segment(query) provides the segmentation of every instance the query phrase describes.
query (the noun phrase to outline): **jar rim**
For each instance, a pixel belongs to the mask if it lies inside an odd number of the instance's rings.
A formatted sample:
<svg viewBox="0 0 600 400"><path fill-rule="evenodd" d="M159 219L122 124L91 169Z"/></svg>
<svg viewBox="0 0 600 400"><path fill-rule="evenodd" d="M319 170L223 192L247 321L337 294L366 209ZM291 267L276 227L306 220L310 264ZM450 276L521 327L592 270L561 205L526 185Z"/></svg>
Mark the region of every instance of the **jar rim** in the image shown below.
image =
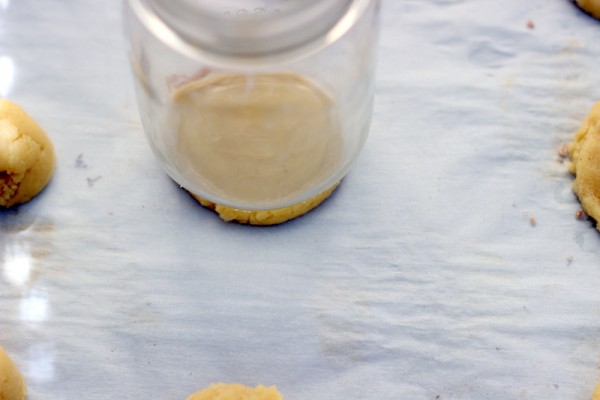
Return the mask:
<svg viewBox="0 0 600 400"><path fill-rule="evenodd" d="M377 0L303 0L302 5L281 10L275 13L264 13L249 15L242 15L235 19L194 6L190 0L128 0L129 7L140 21L149 31L166 44L191 58L210 59L214 62L225 63L242 60L250 64L262 64L265 60L288 59L311 54L336 41L348 31L362 15L370 3Z"/></svg>

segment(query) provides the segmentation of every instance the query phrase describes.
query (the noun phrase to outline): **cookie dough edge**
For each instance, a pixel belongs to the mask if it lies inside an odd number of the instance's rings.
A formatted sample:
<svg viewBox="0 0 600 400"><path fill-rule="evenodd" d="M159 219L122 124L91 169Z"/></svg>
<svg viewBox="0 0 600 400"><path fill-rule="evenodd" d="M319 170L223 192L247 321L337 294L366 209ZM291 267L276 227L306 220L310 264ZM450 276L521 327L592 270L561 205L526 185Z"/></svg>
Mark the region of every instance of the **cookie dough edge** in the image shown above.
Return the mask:
<svg viewBox="0 0 600 400"><path fill-rule="evenodd" d="M596 220L598 229L600 230L600 199L596 198L593 193L583 189L581 183L582 179L581 174L585 172L588 176L588 169L578 165L581 159L589 149L589 146L593 146L593 141L586 145L587 141L593 140L592 137L597 136L600 142L600 100L591 107L586 118L574 135L568 147L568 153L570 161L567 165L568 170L575 176L572 186L575 193L580 203L587 214Z"/></svg>
<svg viewBox="0 0 600 400"><path fill-rule="evenodd" d="M23 375L21 373L8 354L0 346L0 398L7 400L24 400L27 396L27 389Z"/></svg>
<svg viewBox="0 0 600 400"><path fill-rule="evenodd" d="M227 222L234 222L251 225L262 226L278 225L306 214L314 209L330 197L333 192L337 189L341 182L338 182L327 190L310 199L288 207L271 210L257 211L242 210L217 204L191 193L192 197L198 201L203 206L216 212L221 219Z"/></svg>

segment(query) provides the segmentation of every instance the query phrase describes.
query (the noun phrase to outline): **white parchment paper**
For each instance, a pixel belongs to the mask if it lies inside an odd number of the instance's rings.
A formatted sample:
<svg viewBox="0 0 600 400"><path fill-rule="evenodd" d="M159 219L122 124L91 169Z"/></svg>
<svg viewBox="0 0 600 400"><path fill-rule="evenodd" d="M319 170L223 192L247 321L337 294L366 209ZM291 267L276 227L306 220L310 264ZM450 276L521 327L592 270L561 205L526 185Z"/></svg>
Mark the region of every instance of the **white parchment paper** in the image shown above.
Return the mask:
<svg viewBox="0 0 600 400"><path fill-rule="evenodd" d="M571 190L571 178L557 156L557 147L572 135L600 95L600 23L581 12L569 0L387 0L383 5L376 107L371 134L358 162L333 197L309 215L284 225L267 229L225 224L172 183L154 161L140 127L122 38L119 2L0 0L0 95L20 103L44 126L56 145L58 161L55 179L37 199L17 209L0 212L0 344L10 353L26 377L31 400L181 399L215 381L277 385L288 400L506 399L587 400L600 378L600 236L592 222L574 218L580 207Z"/></svg>

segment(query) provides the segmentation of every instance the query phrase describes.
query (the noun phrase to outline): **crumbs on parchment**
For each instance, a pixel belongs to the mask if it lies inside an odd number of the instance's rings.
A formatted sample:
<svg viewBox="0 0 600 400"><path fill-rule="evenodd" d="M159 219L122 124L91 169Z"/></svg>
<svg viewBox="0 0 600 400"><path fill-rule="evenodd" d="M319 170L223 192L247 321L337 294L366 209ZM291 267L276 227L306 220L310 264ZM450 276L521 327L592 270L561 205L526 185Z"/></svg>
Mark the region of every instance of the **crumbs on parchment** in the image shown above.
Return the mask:
<svg viewBox="0 0 600 400"><path fill-rule="evenodd" d="M532 227L535 227L537 224L537 220L536 216L532 214L532 215L529 216L529 222Z"/></svg>
<svg viewBox="0 0 600 400"><path fill-rule="evenodd" d="M92 187L96 182L102 178L102 176L97 176L93 177L87 177L87 183L89 187Z"/></svg>
<svg viewBox="0 0 600 400"><path fill-rule="evenodd" d="M560 144L557 149L557 153L559 157L559 161L561 162L568 158L569 154L569 142L565 142L565 143Z"/></svg>
<svg viewBox="0 0 600 400"><path fill-rule="evenodd" d="M75 161L75 167L78 168L84 169L87 168L87 164L83 161L83 153L80 153L77 157Z"/></svg>

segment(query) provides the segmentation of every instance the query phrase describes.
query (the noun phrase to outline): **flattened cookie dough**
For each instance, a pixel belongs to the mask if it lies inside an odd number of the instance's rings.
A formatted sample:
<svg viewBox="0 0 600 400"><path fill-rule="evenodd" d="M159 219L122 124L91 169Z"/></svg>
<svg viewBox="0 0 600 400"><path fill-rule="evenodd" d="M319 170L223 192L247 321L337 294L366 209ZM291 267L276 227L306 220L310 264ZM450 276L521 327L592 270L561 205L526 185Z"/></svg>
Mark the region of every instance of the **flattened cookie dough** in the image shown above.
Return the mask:
<svg viewBox="0 0 600 400"><path fill-rule="evenodd" d="M5 351L0 346L0 400L24 400L26 397L26 388L23 377Z"/></svg>
<svg viewBox="0 0 600 400"><path fill-rule="evenodd" d="M575 134L573 141L569 144L569 156L571 160L569 167L571 171L575 176L573 184L573 188L580 201L585 212L597 221L600 221L600 102L597 102L593 107L587 118L580 128Z"/></svg>
<svg viewBox="0 0 600 400"><path fill-rule="evenodd" d="M600 19L600 0L575 0L575 2L581 9L597 19Z"/></svg>
<svg viewBox="0 0 600 400"><path fill-rule="evenodd" d="M20 106L4 99L0 99L0 207L9 207L29 201L43 189L51 178L53 172L55 159L54 147L44 131Z"/></svg>
<svg viewBox="0 0 600 400"><path fill-rule="evenodd" d="M273 73L252 75L232 74L217 75L189 82L179 87L173 94L171 117L175 134L172 152L175 165L187 181L196 183L212 194L231 203L260 205L277 203L292 199L328 178L342 162L344 151L341 123L334 103L330 96L315 83L296 73Z"/></svg>
<svg viewBox="0 0 600 400"><path fill-rule="evenodd" d="M262 385L253 388L238 384L217 383L210 386L189 396L187 400L283 400L283 396L277 389L275 386L266 387Z"/></svg>
<svg viewBox="0 0 600 400"><path fill-rule="evenodd" d="M225 206L219 205L193 194L191 195L203 206L213 210L218 214L220 218L227 222L234 221L242 224L259 225L276 225L293 219L305 214L315 208L328 198L339 185L339 182L334 186L311 199L294 205L289 207L271 210L259 211L255 211L241 210Z"/></svg>

